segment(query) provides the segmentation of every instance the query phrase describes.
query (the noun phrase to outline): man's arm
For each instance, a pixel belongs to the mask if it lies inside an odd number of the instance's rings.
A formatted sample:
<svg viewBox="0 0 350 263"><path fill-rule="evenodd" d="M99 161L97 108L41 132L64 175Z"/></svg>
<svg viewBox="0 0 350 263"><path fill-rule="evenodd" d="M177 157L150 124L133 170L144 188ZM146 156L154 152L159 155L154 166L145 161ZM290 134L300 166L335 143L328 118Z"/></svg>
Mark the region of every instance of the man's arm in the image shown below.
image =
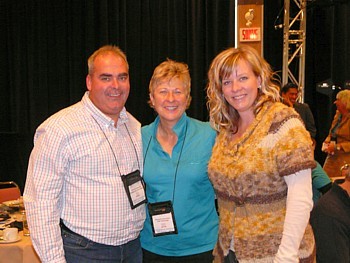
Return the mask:
<svg viewBox="0 0 350 263"><path fill-rule="evenodd" d="M35 249L43 263L48 262L65 263L63 244L59 225L61 205L61 198L63 181L62 154L60 151L60 135L56 132L47 132L44 128L39 128L36 134L36 138L35 145L30 157L24 194L24 200L28 223L31 233L31 238Z"/></svg>

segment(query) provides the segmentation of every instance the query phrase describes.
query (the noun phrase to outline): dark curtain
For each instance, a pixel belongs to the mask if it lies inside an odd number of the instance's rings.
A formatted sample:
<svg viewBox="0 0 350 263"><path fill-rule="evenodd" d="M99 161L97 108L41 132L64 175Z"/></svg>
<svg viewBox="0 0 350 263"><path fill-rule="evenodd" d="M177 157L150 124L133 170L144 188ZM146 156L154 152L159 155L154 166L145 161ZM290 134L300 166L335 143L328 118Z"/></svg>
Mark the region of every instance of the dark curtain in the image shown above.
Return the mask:
<svg viewBox="0 0 350 263"><path fill-rule="evenodd" d="M148 82L156 65L168 58L187 63L190 69L192 80L192 103L187 112L190 116L203 120L208 120L205 93L208 66L215 55L225 48L234 45L235 25L235 0L78 0L0 0L0 98L1 180L16 180L23 188L29 154L33 145L32 138L37 126L53 113L80 100L85 90L85 78L87 71L87 59L92 52L102 45L113 44L120 46L127 55L130 66L131 91L126 107L143 124L149 124L155 117L153 110L147 105L148 95ZM330 78L340 83L349 78L349 1L331 1L331 4L315 0L308 10L307 40L306 99L316 116L318 107L315 87L317 82ZM283 5L283 1L265 1L264 10L264 55L276 72L282 69L282 30L274 30L276 19ZM330 127L323 127L326 131Z"/></svg>
<svg viewBox="0 0 350 263"><path fill-rule="evenodd" d="M350 79L350 0L317 0L311 1L307 8L307 31L305 79L305 101L309 104L314 115L317 128L317 145L315 153L316 158L322 165L326 156L321 150L322 141L327 137L336 108L334 104L335 96L338 89L330 93L327 96L317 91L317 83L329 81L337 87L344 88L345 81Z"/></svg>
<svg viewBox="0 0 350 263"><path fill-rule="evenodd" d="M114 44L120 46L127 55L130 66L131 91L126 108L144 124L150 123L155 117L153 110L147 105L148 95L148 83L155 66L167 58L188 63L192 79L192 104L188 111L188 115L204 120L208 119L205 101L206 72L210 62L216 53L229 46L234 46L234 1L222 0L217 1L145 0L126 0L122 1L92 0L81 1L65 0L27 0L23 1L1 0L1 20L0 61L1 113L0 122L1 150L1 180L16 180L23 188L30 149L33 147L32 138L36 127L49 116L59 110L80 100L85 90L85 78L87 71L87 58L99 47L106 44Z"/></svg>
<svg viewBox="0 0 350 263"><path fill-rule="evenodd" d="M114 44L119 46L126 52L130 66L131 84L131 94L127 105L129 110L144 124L153 120L153 113L146 103L148 95L148 82L156 65L168 58L188 63L191 71L192 80L193 100L189 113L202 119L206 118L205 96L204 89L208 65L217 52L234 44L234 1L168 1L162 0L88 1L35 1L31 0L21 1L2 1L2 35L0 57L2 62L0 84L4 89L1 106L5 114L2 114L0 130L6 132L33 132L38 125L51 114L64 107L80 100L85 89L85 78L87 70L86 61L94 50L105 44Z"/></svg>

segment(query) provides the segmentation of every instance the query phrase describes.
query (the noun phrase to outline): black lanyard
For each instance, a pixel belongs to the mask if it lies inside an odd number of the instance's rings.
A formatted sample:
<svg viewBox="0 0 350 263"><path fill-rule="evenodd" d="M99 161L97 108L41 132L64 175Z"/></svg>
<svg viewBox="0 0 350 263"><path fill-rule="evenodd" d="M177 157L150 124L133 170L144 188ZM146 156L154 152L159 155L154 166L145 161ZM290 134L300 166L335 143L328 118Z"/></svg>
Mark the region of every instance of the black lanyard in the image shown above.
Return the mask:
<svg viewBox="0 0 350 263"><path fill-rule="evenodd" d="M107 136L100 125L95 118L91 115L104 135L104 136L106 139L113 154L117 167L118 171L121 177L122 174L120 170L119 166L115 153L111 144ZM135 154L137 161L139 169L140 171L140 165L139 161L138 156L135 145L133 141L130 133L127 127L126 123L124 123L124 125L131 141L132 143Z"/></svg>
<svg viewBox="0 0 350 263"><path fill-rule="evenodd" d="M185 142L187 134L187 127L188 125L186 121L185 132L184 138L182 143L181 148L178 159L176 165L174 176L173 192L172 199L172 204L174 204L175 190L177 174L180 161L182 155L183 149ZM153 136L151 136L148 142L148 143L145 154L144 159L144 166L145 168L145 164L147 155L151 140L152 140Z"/></svg>

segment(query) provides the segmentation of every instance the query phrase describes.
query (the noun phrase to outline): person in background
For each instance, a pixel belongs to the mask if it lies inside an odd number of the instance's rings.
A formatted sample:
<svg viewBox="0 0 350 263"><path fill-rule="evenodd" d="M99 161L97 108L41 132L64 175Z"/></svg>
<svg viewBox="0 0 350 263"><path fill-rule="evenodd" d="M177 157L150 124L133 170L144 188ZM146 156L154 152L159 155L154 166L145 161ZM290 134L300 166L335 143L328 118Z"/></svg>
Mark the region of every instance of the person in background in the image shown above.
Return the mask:
<svg viewBox="0 0 350 263"><path fill-rule="evenodd" d="M208 74L207 96L211 124L217 130L218 135L208 167L208 173L216 192L220 217L218 242L214 250L215 262L235 262L234 255L241 262L313 262L315 245L312 231L309 221L310 212L313 206L312 197L311 171L315 166L312 141L299 115L294 110L280 102L279 88L269 65L252 47L242 45L237 48L230 48L217 55L212 62Z"/></svg>
<svg viewBox="0 0 350 263"><path fill-rule="evenodd" d="M168 59L157 66L150 81L149 87L150 105L158 114L154 122L149 125L142 127L142 134L144 158L144 178L146 185L146 192L149 203L147 207L147 215L144 227L141 233L141 242L145 263L173 262L200 263L208 263L213 261L212 251L217 240L218 226L218 217L215 205L215 194L207 173L207 165L216 136L215 132L210 126L208 122L202 122L187 116L185 111L189 107L191 99L190 92L191 82L189 70L186 64Z"/></svg>
<svg viewBox="0 0 350 263"><path fill-rule="evenodd" d="M312 182L313 200L314 204L316 204L320 197L326 193L331 187L332 183L330 179L323 169L321 165L316 161L316 166L312 171Z"/></svg>
<svg viewBox="0 0 350 263"><path fill-rule="evenodd" d="M350 168L349 164L345 164L341 169L341 174L345 179L338 183L338 179L334 182L332 188L318 201L311 213L310 221L314 232L316 244L316 257L318 263L331 263L335 262L340 263L350 263Z"/></svg>
<svg viewBox="0 0 350 263"><path fill-rule="evenodd" d="M299 96L299 89L297 85L293 83L287 83L282 87L281 91L282 99L283 103L290 107L292 107L298 112L304 123L307 130L310 134L314 143L315 143L315 139L317 130L315 124L314 118L308 104L304 103L301 103L297 102L297 100Z"/></svg>
<svg viewBox="0 0 350 263"><path fill-rule="evenodd" d="M314 118L312 113L307 103L301 103L297 102L299 95L299 89L297 85L293 83L288 83L283 86L281 90L282 102L288 106L294 108L298 112L304 123L305 127L308 131L312 139L314 148L315 148L316 144L316 139L315 141L316 134L316 130ZM330 188L332 184L328 176L325 172L320 164L316 160L316 167L312 171L312 180L313 200L315 204L321 195L327 192Z"/></svg>
<svg viewBox="0 0 350 263"><path fill-rule="evenodd" d="M350 157L350 90L342 90L336 95L336 99L334 103L336 104L337 110L330 128L329 134L324 141L322 146L322 150L327 153L327 156L323 168L327 174L331 177L335 177L339 176L338 173L339 170L344 164L349 163Z"/></svg>
<svg viewBox="0 0 350 263"><path fill-rule="evenodd" d="M35 133L34 144L30 157L24 194L24 200L31 237L36 251L43 262L119 262L138 263L142 262L142 252L139 235L145 219L145 194L140 174L143 170L141 124L124 107L130 91L129 68L125 54L117 47L109 45L102 47L93 53L88 60L88 74L86 78L87 90L81 101L51 116L39 126ZM129 201L128 197L138 195L138 200ZM138 188L138 191L130 193L127 188Z"/></svg>

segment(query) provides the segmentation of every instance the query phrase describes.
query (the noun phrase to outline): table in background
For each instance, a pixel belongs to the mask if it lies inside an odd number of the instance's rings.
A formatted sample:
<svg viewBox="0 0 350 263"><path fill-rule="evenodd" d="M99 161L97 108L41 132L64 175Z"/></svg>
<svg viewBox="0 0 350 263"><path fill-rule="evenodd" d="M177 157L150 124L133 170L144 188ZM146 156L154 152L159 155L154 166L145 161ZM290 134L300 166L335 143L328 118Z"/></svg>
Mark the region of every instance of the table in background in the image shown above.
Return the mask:
<svg viewBox="0 0 350 263"><path fill-rule="evenodd" d="M22 239L20 241L13 243L4 244L0 244L0 263L39 263L41 262L35 251L31 241L30 236L23 236L23 231L20 231L19 234L20 235Z"/></svg>

